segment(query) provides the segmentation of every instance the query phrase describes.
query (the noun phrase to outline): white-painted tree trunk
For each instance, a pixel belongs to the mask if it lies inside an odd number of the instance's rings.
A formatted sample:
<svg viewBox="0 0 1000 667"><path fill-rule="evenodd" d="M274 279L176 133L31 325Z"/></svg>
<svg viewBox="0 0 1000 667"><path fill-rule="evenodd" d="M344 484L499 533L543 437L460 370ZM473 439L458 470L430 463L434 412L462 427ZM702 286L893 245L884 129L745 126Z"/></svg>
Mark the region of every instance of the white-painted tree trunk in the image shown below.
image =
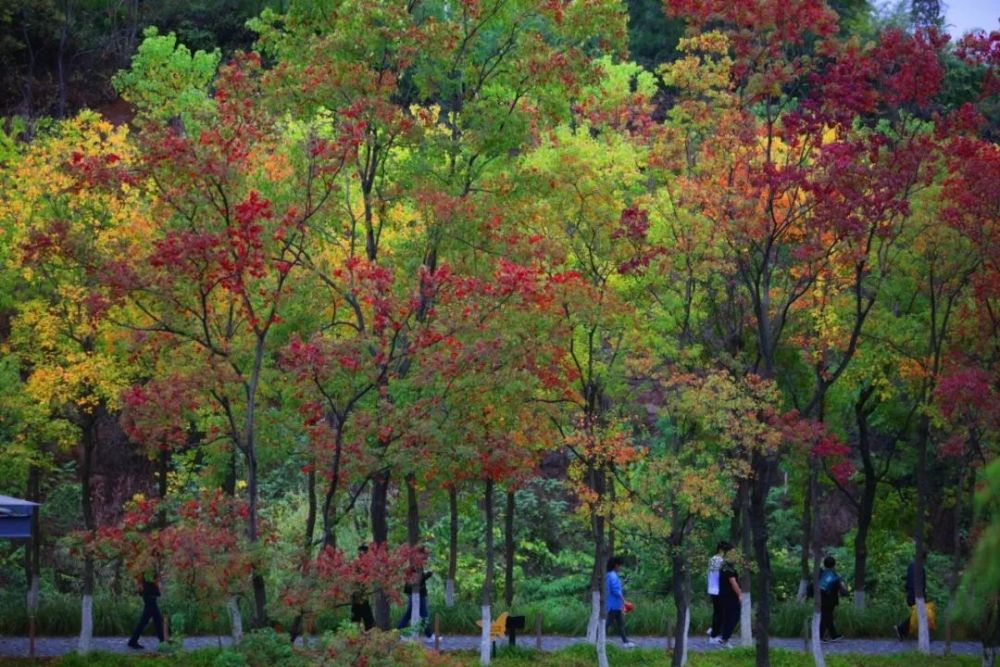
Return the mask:
<svg viewBox="0 0 1000 667"><path fill-rule="evenodd" d="M799 603L803 602L807 599L808 579L804 578L800 578L797 594L796 598Z"/></svg>
<svg viewBox="0 0 1000 667"><path fill-rule="evenodd" d="M592 591L592 608L590 618L588 622L587 633L587 643L596 644L598 640L600 621L601 602L600 599L600 591Z"/></svg>
<svg viewBox="0 0 1000 667"><path fill-rule="evenodd" d="M480 644L480 664L484 666L489 665L491 660L492 647L491 632L491 608L488 604L481 607L481 616L482 630Z"/></svg>
<svg viewBox="0 0 1000 667"><path fill-rule="evenodd" d="M684 627L681 639L682 639L682 645L674 648L676 651L680 651L681 657L681 666L686 665L688 657L688 641L690 626L691 613L690 606L685 609L684 620Z"/></svg>
<svg viewBox="0 0 1000 667"><path fill-rule="evenodd" d="M27 609L29 616L33 616L37 614L37 611L39 599L39 577L36 575L32 575L30 584L27 593Z"/></svg>
<svg viewBox="0 0 1000 667"><path fill-rule="evenodd" d="M418 628L418 632L423 631L420 627L421 624L420 609L421 596L419 592L413 592L410 599L411 603L410 626Z"/></svg>
<svg viewBox="0 0 1000 667"><path fill-rule="evenodd" d="M238 596L229 596L226 604L231 626L231 634L234 645L239 643L243 637L243 628L241 610L240 612Z"/></svg>
<svg viewBox="0 0 1000 667"><path fill-rule="evenodd" d="M860 609L865 609L866 605L866 593L864 589L860 590L855 590L853 599L855 608Z"/></svg>
<svg viewBox="0 0 1000 667"><path fill-rule="evenodd" d="M930 654L930 640L925 598L921 597L916 597L916 605L918 624L918 651L924 654Z"/></svg>
<svg viewBox="0 0 1000 667"><path fill-rule="evenodd" d="M93 634L93 599L91 595L83 595L81 603L81 629L79 638L78 651L81 654L86 654L90 651Z"/></svg>
<svg viewBox="0 0 1000 667"><path fill-rule="evenodd" d="M598 661L598 667L608 667L609 665L607 653L607 642L606 623L601 623L599 617L598 619L596 634L596 645Z"/></svg>
<svg viewBox="0 0 1000 667"><path fill-rule="evenodd" d="M987 646L983 643L982 663L982 667L995 667L998 651L998 647L994 646Z"/></svg>
<svg viewBox="0 0 1000 667"><path fill-rule="evenodd" d="M752 647L754 643L752 631L752 602L749 590L742 592L740 629L741 635L741 644L745 647Z"/></svg>
<svg viewBox="0 0 1000 667"><path fill-rule="evenodd" d="M825 657L822 649L821 634L821 613L814 611L812 616L811 629L811 640L810 645L815 667L825 667Z"/></svg>
<svg viewBox="0 0 1000 667"><path fill-rule="evenodd" d="M455 600L455 579L447 579L445 583L445 601L446 607L450 608L454 606Z"/></svg>

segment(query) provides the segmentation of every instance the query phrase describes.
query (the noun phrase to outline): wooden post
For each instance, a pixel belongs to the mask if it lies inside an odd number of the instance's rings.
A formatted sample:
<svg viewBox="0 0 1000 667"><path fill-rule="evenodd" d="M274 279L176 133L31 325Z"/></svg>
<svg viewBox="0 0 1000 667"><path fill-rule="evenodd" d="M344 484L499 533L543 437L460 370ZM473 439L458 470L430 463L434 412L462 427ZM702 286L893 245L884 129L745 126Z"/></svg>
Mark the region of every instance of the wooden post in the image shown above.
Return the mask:
<svg viewBox="0 0 1000 667"><path fill-rule="evenodd" d="M29 617L29 657L34 658L35 656L35 646L36 624L36 616L32 613Z"/></svg>
<svg viewBox="0 0 1000 667"><path fill-rule="evenodd" d="M542 648L542 616L541 612L536 612L536 625L535 629L536 639L536 649L541 652Z"/></svg>
<svg viewBox="0 0 1000 667"><path fill-rule="evenodd" d="M804 649L807 653L810 648L811 619L807 618L803 623L802 635L804 643Z"/></svg>
<svg viewBox="0 0 1000 667"><path fill-rule="evenodd" d="M170 637L169 619L169 615L162 615L163 625L163 632L165 641L169 641Z"/></svg>
<svg viewBox="0 0 1000 667"><path fill-rule="evenodd" d="M671 655L673 651L673 637L670 618L668 617L666 620L666 652Z"/></svg>
<svg viewBox="0 0 1000 667"><path fill-rule="evenodd" d="M440 615L435 613L434 620L434 647L435 651L440 652Z"/></svg>

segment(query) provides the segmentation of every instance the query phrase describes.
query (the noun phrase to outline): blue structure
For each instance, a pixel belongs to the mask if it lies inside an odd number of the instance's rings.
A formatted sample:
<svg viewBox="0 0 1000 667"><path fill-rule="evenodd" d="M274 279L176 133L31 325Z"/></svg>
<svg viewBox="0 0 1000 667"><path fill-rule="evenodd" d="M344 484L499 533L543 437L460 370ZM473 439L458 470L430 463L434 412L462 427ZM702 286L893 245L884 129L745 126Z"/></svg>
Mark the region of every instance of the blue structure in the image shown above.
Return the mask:
<svg viewBox="0 0 1000 667"><path fill-rule="evenodd" d="M32 518L38 504L33 502L4 495L0 495L0 539L30 539L32 535Z"/></svg>

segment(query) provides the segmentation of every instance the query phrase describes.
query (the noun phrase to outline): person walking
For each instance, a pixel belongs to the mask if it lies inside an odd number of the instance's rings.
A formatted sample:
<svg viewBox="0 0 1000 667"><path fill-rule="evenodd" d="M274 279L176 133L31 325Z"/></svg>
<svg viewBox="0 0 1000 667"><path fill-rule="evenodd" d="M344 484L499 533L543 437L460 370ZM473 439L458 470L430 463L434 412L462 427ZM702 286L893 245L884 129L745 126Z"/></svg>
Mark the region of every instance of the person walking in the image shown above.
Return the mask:
<svg viewBox="0 0 1000 667"><path fill-rule="evenodd" d="M366 586L362 584L357 584L355 589L351 595L351 622L363 625L365 631L370 631L375 625L373 613L369 599L369 593ZM362 544L358 549L358 560L363 559L367 554L369 549L367 545ZM361 565L356 566L360 573Z"/></svg>
<svg viewBox="0 0 1000 667"><path fill-rule="evenodd" d="M610 631L612 624L616 625L624 647L629 648L635 647L634 643L629 640L625 634L623 613L626 606L621 579L619 573L622 563L621 558L614 556L607 561L606 586L606 610L607 614L606 631Z"/></svg>
<svg viewBox="0 0 1000 667"><path fill-rule="evenodd" d="M708 631L709 639L721 635L723 624L723 609L720 594L720 576L726 553L732 549L732 545L727 541L719 541L716 552L709 560L707 578L707 591L712 604L712 621Z"/></svg>
<svg viewBox="0 0 1000 667"><path fill-rule="evenodd" d="M139 649L145 648L138 641L140 636L152 619L157 637L161 644L165 641L163 621L161 612L158 606L158 599L160 595L160 589L155 577L143 576L138 588L143 600L143 609L139 620L127 644L128 648Z"/></svg>
<svg viewBox="0 0 1000 667"><path fill-rule="evenodd" d="M846 585L840 575L835 571L836 561L832 556L827 556L824 560L819 582L821 618L820 623L820 640L833 642L841 639L842 635L836 631L834 621L834 612L839 603L840 596L847 593ZM830 639L823 639L828 634Z"/></svg>
<svg viewBox="0 0 1000 667"><path fill-rule="evenodd" d="M419 605L419 615L423 633L425 637L430 638L433 634L433 629L428 621L429 613L427 598L428 593L426 582L433 576L433 572L418 568L412 580L407 582L404 586L404 594L408 600L406 610L396 628L401 630L411 625L412 615L412 605L413 581L417 581L420 598Z"/></svg>
<svg viewBox="0 0 1000 667"><path fill-rule="evenodd" d="M907 604L910 612L904 620L895 626L896 635L898 639L902 640L907 638L909 634L909 630L916 603L915 588L915 562L911 561L908 565L906 572L904 586ZM926 570L922 567L923 573L924 593L925 601L929 601L929 597L926 592L927 586Z"/></svg>
<svg viewBox="0 0 1000 667"><path fill-rule="evenodd" d="M720 570L719 597L722 610L721 617L721 626L718 631L713 627L713 635L710 641L715 644L728 648L734 647L730 642L733 632L740 621L741 611L742 593L739 583L738 573L734 565L729 561L725 560Z"/></svg>

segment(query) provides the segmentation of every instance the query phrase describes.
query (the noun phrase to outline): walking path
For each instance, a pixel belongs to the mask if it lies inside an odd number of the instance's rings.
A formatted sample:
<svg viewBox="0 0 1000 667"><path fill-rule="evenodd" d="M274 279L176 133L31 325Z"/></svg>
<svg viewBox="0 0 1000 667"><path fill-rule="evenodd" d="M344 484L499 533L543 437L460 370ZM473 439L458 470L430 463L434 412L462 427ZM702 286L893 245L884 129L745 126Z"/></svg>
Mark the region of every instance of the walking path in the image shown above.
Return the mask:
<svg viewBox="0 0 1000 667"><path fill-rule="evenodd" d="M833 643L824 644L824 650L828 653L847 653L879 655L916 652L916 642L881 639L846 639ZM36 641L36 657L58 656L74 652L78 643L76 637L38 637ZM28 653L28 639L24 637L0 637L0 657L26 657ZM126 647L127 637L97 637L92 640L92 650L118 653L139 652ZM449 651L478 649L479 636L445 636L440 639L441 650ZM189 650L226 646L231 643L230 637L187 637L184 641L184 649ZM548 651L556 650L586 641L581 637L573 637L546 635L542 637L542 649ZM772 638L771 647L802 651L807 649L803 639ZM974 642L952 642L952 650L955 655L980 655L981 644ZM662 637L633 637L632 641L642 648L666 649L667 641ZM709 643L706 637L690 637L689 650L699 652L727 650ZM536 644L535 637L529 635L518 638L518 647L534 648ZM153 638L148 637L141 640L146 648L144 652L154 651L158 642ZM943 654L944 642L937 641L932 643L932 652L938 655ZM433 640L423 640L430 647L434 646ZM497 642L498 647L507 643L505 639ZM609 645L620 645L617 641L609 640Z"/></svg>

